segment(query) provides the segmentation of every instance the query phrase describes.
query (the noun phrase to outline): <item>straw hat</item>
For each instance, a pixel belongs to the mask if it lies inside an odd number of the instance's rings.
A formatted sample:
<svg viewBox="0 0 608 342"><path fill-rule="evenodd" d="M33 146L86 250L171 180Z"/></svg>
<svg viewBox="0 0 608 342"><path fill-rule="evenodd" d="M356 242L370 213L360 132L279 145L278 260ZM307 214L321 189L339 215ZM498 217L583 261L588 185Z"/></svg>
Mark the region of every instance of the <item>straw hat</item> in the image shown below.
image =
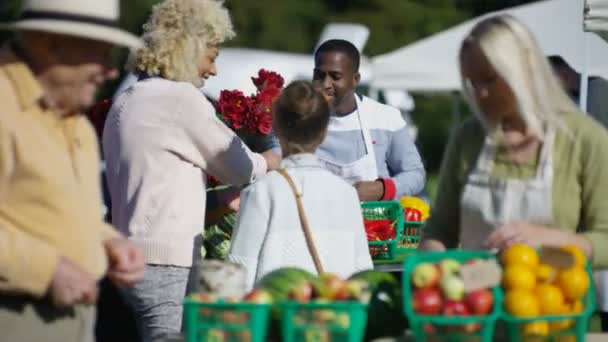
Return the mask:
<svg viewBox="0 0 608 342"><path fill-rule="evenodd" d="M27 30L47 32L68 35L102 41L122 46L133 47L138 47L142 44L137 37L117 27L117 23L119 16L119 0L25 0L21 16L17 21L8 23L0 23L0 29L9 30Z"/></svg>

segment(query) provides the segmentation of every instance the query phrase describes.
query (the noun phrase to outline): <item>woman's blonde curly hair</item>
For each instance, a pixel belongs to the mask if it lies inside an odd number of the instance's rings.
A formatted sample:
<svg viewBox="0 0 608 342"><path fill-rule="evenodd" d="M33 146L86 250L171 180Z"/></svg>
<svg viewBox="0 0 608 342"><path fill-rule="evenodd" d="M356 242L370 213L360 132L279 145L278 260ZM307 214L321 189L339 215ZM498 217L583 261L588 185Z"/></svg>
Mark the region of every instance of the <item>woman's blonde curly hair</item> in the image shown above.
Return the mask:
<svg viewBox="0 0 608 342"><path fill-rule="evenodd" d="M235 36L231 20L228 11L223 5L223 0L166 0L154 6L150 18L143 27L144 31L142 38L143 46L132 53L127 64L127 69L136 72L142 72L152 75L157 75L173 81L189 82L198 87L202 85L198 70L198 65L208 46L218 45L226 40Z"/></svg>

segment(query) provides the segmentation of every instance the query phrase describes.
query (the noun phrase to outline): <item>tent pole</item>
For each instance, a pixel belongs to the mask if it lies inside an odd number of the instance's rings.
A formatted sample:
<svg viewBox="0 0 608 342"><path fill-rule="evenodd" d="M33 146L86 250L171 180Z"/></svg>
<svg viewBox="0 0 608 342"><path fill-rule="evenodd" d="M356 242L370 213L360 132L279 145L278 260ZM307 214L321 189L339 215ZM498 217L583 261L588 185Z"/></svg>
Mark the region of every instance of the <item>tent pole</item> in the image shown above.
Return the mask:
<svg viewBox="0 0 608 342"><path fill-rule="evenodd" d="M582 112L587 113L588 93L588 74L587 47L588 33L583 31L583 40L582 59L583 63L580 80L579 105Z"/></svg>
<svg viewBox="0 0 608 342"><path fill-rule="evenodd" d="M450 134L454 132L457 128L461 120L460 118L461 114L460 108L459 93L458 91L452 91L451 93L450 91L452 106L452 122L450 130Z"/></svg>

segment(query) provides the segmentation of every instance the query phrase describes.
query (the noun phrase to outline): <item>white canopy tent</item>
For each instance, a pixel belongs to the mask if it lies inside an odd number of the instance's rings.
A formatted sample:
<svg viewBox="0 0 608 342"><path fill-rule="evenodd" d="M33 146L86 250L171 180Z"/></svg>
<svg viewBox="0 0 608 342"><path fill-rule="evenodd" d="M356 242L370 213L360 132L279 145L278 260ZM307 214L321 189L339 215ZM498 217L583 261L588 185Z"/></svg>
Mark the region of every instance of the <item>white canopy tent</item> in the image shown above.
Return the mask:
<svg viewBox="0 0 608 342"><path fill-rule="evenodd" d="M410 92L448 92L457 91L461 89L457 60L458 51L462 41L476 23L483 18L500 13L509 13L522 21L532 30L546 55L556 54L561 55L577 70L581 71L585 66L589 74L608 78L608 45L595 34L583 32L583 2L575 0L545 0L488 14L468 21L454 27L391 52L372 58L372 75L371 87L379 90L388 89L404 89ZM600 0L587 0L599 4ZM586 50L583 44L586 40Z"/></svg>
<svg viewBox="0 0 608 342"><path fill-rule="evenodd" d="M584 15L584 28L586 31L597 32L602 35L606 39L608 39L608 0L585 0Z"/></svg>

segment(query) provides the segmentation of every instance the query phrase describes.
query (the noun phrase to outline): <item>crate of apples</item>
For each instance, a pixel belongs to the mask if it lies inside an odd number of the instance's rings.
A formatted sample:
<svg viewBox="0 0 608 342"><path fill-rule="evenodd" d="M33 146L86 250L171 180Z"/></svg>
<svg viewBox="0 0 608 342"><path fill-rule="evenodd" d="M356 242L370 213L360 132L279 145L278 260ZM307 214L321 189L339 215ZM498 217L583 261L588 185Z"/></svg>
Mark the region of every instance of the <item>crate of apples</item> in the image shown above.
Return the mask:
<svg viewBox="0 0 608 342"><path fill-rule="evenodd" d="M359 336L356 340L360 340L363 336L367 315L367 302L371 294L368 284L362 281L342 279L338 275L331 273L322 273L318 278L311 282L301 282L299 286L293 287L289 292L288 296L289 300L280 304L284 340L297 340L301 338L308 341L328 341L344 339L350 336Z"/></svg>
<svg viewBox="0 0 608 342"><path fill-rule="evenodd" d="M454 250L445 252L420 253L411 257L406 260L404 276L404 308L418 341L429 335L446 335L461 334L477 336L477 341L486 340L491 341L494 323L498 317L502 297L499 286L500 276L496 276L494 283L488 281L489 286L481 287L485 283L471 284L470 277L465 275L471 274L472 266L477 263L487 265L487 259L494 259L491 254L483 252L461 251ZM498 267L498 263L494 262L492 264Z"/></svg>
<svg viewBox="0 0 608 342"><path fill-rule="evenodd" d="M249 342L264 341L267 331L267 324L273 299L268 291L261 289L255 289L241 297L218 298L207 294L195 293L186 298L184 302L184 320L186 336L188 341L214 341L218 342L229 341Z"/></svg>

